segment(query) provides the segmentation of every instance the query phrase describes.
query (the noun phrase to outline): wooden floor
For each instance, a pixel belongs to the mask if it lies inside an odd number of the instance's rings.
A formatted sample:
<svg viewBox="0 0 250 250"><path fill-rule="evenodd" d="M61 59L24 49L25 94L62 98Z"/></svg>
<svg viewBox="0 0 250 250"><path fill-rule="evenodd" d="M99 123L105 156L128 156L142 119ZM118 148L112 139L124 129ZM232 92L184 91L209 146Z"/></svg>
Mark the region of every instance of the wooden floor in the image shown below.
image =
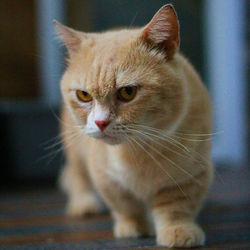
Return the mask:
<svg viewBox="0 0 250 250"><path fill-rule="evenodd" d="M64 216L65 197L54 188L47 188L41 185L15 190L6 189L0 193L0 249L127 249L157 249L154 238L146 238L119 240L114 239L111 232L112 222L109 215L95 216L77 220L68 218ZM250 249L250 203L249 172L243 171L239 173L225 171L218 174L206 204L198 220L206 232L207 238L205 247L198 249Z"/></svg>

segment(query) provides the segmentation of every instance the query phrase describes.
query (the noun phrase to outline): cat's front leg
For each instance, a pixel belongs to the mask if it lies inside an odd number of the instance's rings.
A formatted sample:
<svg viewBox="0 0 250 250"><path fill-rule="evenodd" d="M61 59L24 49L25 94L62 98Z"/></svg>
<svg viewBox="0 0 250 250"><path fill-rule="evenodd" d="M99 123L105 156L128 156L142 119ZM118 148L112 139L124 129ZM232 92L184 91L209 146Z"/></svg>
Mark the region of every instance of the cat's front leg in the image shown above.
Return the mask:
<svg viewBox="0 0 250 250"><path fill-rule="evenodd" d="M87 170L77 159L69 161L62 171L59 179L61 188L65 191L68 197L67 206L67 215L75 217L83 216L87 214L99 213L103 209L98 199L96 194L93 189L88 175Z"/></svg>
<svg viewBox="0 0 250 250"><path fill-rule="evenodd" d="M160 245L170 247L183 247L183 248L199 246L203 245L205 241L205 235L203 231L195 222L195 217L200 208L202 198L205 191L201 186L200 193L197 189L196 192L190 191L191 188L190 185L186 191L184 186L181 191L179 188L173 189L166 189L161 191L154 197L153 206L152 208L156 231L157 243Z"/></svg>
<svg viewBox="0 0 250 250"><path fill-rule="evenodd" d="M143 204L134 198L130 192L122 188L119 184L115 182L107 176L103 177L99 176L99 180L96 186L101 194L105 202L110 209L114 219L114 233L115 237L120 238L132 237L136 237L144 235L148 235L150 232L150 227L148 223L145 208Z"/></svg>

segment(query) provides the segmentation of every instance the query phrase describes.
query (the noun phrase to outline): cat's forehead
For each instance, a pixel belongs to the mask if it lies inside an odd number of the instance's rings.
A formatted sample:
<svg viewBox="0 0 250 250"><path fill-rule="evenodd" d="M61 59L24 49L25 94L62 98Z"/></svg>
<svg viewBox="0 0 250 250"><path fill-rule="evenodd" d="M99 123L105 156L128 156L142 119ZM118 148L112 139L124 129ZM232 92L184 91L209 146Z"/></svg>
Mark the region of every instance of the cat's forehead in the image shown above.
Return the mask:
<svg viewBox="0 0 250 250"><path fill-rule="evenodd" d="M113 64L114 66L122 64L123 61L131 49L133 42L134 41L136 37L135 33L130 31L131 30L126 31L122 30L123 31L116 31L104 33L98 35L95 40L95 43L92 49L92 64L95 65L101 63L104 65L108 65Z"/></svg>
<svg viewBox="0 0 250 250"><path fill-rule="evenodd" d="M123 33L123 37L119 37L119 34L114 34L102 34L96 39L95 43L92 47L88 48L83 48L80 55L73 63L72 67L74 71L78 76L78 84L82 85L82 87L88 91L97 93L98 91L101 95L105 95L113 89L118 87L124 83L124 81L129 81L124 79L125 75L129 65L124 65L126 58L130 45L129 41L125 37ZM117 35L119 38L118 40Z"/></svg>
<svg viewBox="0 0 250 250"><path fill-rule="evenodd" d="M142 62L145 61L145 53L140 53L144 55L141 58L138 52L138 48L135 48L134 42L138 36L137 32L125 31L120 32L109 32L98 35L92 45L83 48L77 60L75 60L73 68L78 70L75 71L78 79L77 84L84 90L89 92L99 98L107 96L111 92L121 87L138 83L143 81L143 77L149 74L149 68L150 64Z"/></svg>

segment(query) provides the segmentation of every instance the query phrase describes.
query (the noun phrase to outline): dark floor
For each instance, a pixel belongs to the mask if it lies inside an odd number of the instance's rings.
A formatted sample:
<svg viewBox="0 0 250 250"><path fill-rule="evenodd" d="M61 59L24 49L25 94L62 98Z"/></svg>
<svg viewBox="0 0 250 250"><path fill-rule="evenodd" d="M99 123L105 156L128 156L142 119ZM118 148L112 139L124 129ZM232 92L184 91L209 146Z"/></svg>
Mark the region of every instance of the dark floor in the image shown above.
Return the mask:
<svg viewBox="0 0 250 250"><path fill-rule="evenodd" d="M33 188L30 187L23 190L5 191L0 194L0 248L3 249L108 249L120 249L124 248L133 249L156 249L154 238L146 238L119 240L114 239L111 231L112 223L108 214L100 216L94 216L84 219L78 220L66 218L64 214L65 197L55 189L39 185ZM250 195L249 180L250 175L248 171L234 172L224 171L217 176L208 200L199 218L200 223L207 233L207 239L206 246L198 249L250 249Z"/></svg>

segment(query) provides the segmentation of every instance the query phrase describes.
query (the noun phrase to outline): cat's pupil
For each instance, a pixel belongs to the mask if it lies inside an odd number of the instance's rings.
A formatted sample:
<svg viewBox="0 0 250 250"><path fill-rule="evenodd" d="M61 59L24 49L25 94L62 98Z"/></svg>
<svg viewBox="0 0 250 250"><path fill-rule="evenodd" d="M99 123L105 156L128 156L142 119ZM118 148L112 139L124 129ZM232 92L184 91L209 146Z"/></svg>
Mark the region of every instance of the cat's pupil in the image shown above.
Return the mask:
<svg viewBox="0 0 250 250"><path fill-rule="evenodd" d="M131 95L133 90L132 89L131 87L125 87L125 90L128 95Z"/></svg>
<svg viewBox="0 0 250 250"><path fill-rule="evenodd" d="M84 91L82 91L83 95L86 96L88 95L88 93Z"/></svg>

